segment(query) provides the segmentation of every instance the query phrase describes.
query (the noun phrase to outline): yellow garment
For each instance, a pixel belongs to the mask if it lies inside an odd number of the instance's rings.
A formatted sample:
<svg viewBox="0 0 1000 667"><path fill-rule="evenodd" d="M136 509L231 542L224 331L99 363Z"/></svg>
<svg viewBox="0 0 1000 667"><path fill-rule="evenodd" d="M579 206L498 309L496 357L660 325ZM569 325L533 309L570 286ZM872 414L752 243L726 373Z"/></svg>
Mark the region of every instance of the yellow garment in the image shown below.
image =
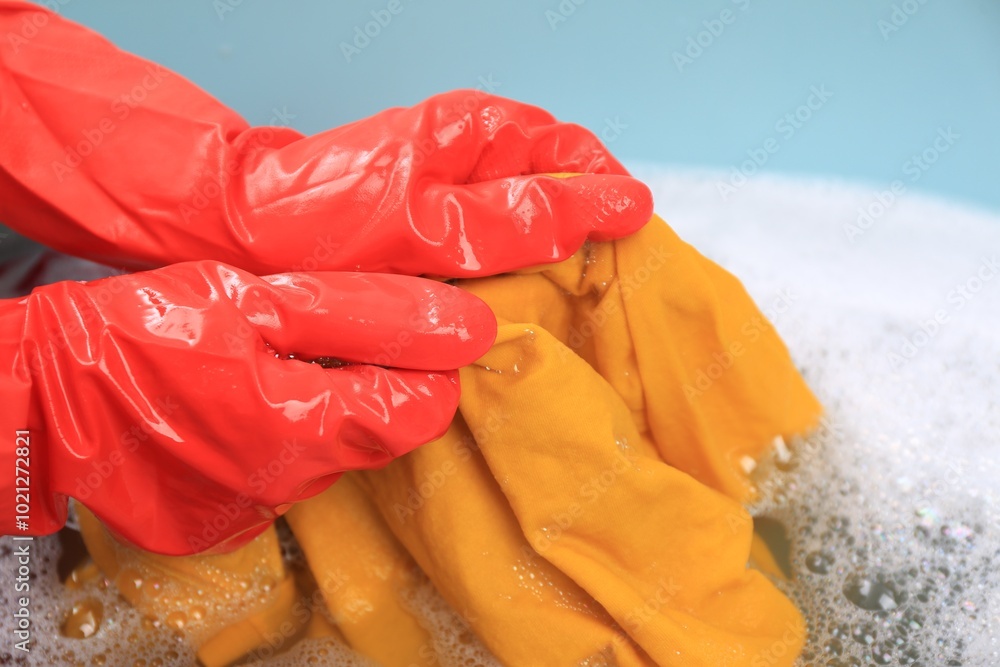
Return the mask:
<svg viewBox="0 0 1000 667"><path fill-rule="evenodd" d="M792 627L800 637L804 635L797 611L760 573L746 569L752 525L741 505L662 462L638 433L627 408L608 383L579 357L559 354L560 344L545 332L532 329L532 325L504 325L494 349L461 376L466 391L461 410L472 426L498 406L512 416L479 440L480 449L534 550L584 588L659 665L696 665L747 664Z"/></svg>
<svg viewBox="0 0 1000 667"><path fill-rule="evenodd" d="M416 667L435 664L430 638L415 618L400 602L400 593L415 586L416 566L389 531L369 499L356 484L354 476L346 476L318 496L291 509L285 516L305 555L327 608L349 646L386 667Z"/></svg>
<svg viewBox="0 0 1000 667"><path fill-rule="evenodd" d="M609 615L578 584L539 555L529 545L506 498L476 447L484 433L472 436L459 416L445 436L419 449L419 455L402 457L382 470L363 474L367 487L387 523L453 609L505 665L574 665L589 657L604 654L620 666L653 665L615 625Z"/></svg>
<svg viewBox="0 0 1000 667"><path fill-rule="evenodd" d="M736 499L747 500L748 486L740 463L744 456L758 457L778 435L787 436L804 432L817 423L821 408L795 368L781 340L736 279L681 239L657 216L635 235L613 243L589 244L564 263L527 270L517 277L507 275L458 283L486 301L499 316L511 322L529 323L549 332L569 350L586 360L624 399L640 432L651 439L665 462Z"/></svg>
<svg viewBox="0 0 1000 667"><path fill-rule="evenodd" d="M496 346L473 366L463 369L460 413L446 435L378 471L347 474L327 492L294 508L288 516L331 615L350 647L391 665L434 664L432 644L415 613L400 602L400 592L415 581L413 560L481 641L507 665L746 665L791 665L806 636L799 613L760 573L747 569L753 522L740 504L750 494L740 462L759 456L775 437L804 433L817 422L821 409L803 382L779 339L736 279L685 244L657 217L642 230L626 240L588 245L567 262L507 275L458 283L490 304L502 322Z"/></svg>
<svg viewBox="0 0 1000 667"><path fill-rule="evenodd" d="M227 554L174 557L148 553L118 543L89 510L77 503L78 522L89 554L108 579L114 581L120 593L134 606L146 615L175 628L187 630L198 647L198 658L205 667L220 667L230 664L253 649L271 644L277 632L284 638L294 635L307 617L296 608L297 595L294 581L285 571L275 530L271 528L240 549Z"/></svg>

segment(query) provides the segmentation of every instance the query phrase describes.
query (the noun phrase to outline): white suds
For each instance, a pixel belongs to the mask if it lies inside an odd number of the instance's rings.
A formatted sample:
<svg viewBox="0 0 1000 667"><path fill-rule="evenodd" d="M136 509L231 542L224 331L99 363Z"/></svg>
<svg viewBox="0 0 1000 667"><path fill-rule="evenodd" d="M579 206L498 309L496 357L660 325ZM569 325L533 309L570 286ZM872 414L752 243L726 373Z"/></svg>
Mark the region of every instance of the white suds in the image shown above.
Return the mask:
<svg viewBox="0 0 1000 667"><path fill-rule="evenodd" d="M741 278L762 309L781 298L785 306L773 319L797 363L827 409L825 427L807 441L776 442L774 457L758 466L741 462L758 479L762 498L752 511L785 528L789 547L787 557L794 579L783 586L805 612L812 632L802 666L902 665L988 667L1000 664L1000 485L1000 272L1000 218L908 193L878 215L859 221L859 211L877 211L876 189L759 176L723 199L718 186L725 174L636 170L653 188L657 210L689 242ZM20 661L7 644L0 649L0 662L28 665L191 665L194 659L180 632L145 620L100 579L69 592L57 581L58 540L35 540L32 587L34 652ZM443 665L495 665L462 621L427 586L407 599L431 634ZM278 667L301 664L362 666L367 663L333 640L310 640L287 654L256 664ZM89 640L61 636L60 627L74 605L99 607L103 619ZM5 538L0 555L0 608L13 609L15 562ZM12 617L6 613L0 623L5 637L12 637Z"/></svg>

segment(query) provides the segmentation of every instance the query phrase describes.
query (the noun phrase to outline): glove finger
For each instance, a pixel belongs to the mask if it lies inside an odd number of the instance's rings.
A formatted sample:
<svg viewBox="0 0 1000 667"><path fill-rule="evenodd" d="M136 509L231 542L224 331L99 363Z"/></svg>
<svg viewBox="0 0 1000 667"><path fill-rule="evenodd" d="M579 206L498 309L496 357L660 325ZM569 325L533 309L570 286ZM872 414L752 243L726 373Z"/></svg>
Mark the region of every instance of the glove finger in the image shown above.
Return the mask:
<svg viewBox="0 0 1000 667"><path fill-rule="evenodd" d="M444 434L455 414L460 392L457 372L430 373L414 370L387 369L366 365L354 365L330 369L296 360L281 360L263 351L259 354L257 371L262 403L259 414L269 416L259 420L255 427L270 431L261 435L265 440L293 443L286 458L292 460L284 468L293 474L277 475L262 495L263 501L276 505L293 500L308 492L315 479L349 470L378 468Z"/></svg>
<svg viewBox="0 0 1000 667"><path fill-rule="evenodd" d="M421 370L452 370L473 362L489 349L496 335L496 320L488 306L475 296L450 285L425 279L398 275L329 272L317 273L278 274L264 278L268 288L246 290L238 305L266 342L281 353L307 358L327 356L348 362Z"/></svg>
<svg viewBox="0 0 1000 667"><path fill-rule="evenodd" d="M462 186L435 184L427 187L415 208L412 227L420 242L434 247L433 258L436 267L427 271L451 277L477 277L497 274L534 265L559 261L572 255L588 238L601 241L627 236L642 227L653 216L652 195L644 184L628 176L583 174L563 179L540 175L510 178Z"/></svg>
<svg viewBox="0 0 1000 667"><path fill-rule="evenodd" d="M448 174L457 182L473 183L513 176L560 172L629 174L594 134L579 125L559 122L551 113L539 107L475 90L456 90L433 97L424 104L408 109L390 110L392 121L402 136L426 136L415 148L415 158L434 166L432 170Z"/></svg>
<svg viewBox="0 0 1000 667"><path fill-rule="evenodd" d="M567 123L555 123L533 126L525 126L516 122L508 122L500 125L492 132L480 154L478 162L468 177L468 182L472 183L521 174L538 174L552 172L566 172L628 175L627 171L619 161L615 159L598 138L583 126Z"/></svg>

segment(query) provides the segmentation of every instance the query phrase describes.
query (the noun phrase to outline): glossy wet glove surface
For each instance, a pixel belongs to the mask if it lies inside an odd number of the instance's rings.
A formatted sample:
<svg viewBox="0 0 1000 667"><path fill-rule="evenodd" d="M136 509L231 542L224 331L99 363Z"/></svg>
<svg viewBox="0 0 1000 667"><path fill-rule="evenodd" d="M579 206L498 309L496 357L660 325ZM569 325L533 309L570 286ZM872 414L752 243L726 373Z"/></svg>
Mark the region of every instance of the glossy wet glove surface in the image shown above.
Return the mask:
<svg viewBox="0 0 1000 667"><path fill-rule="evenodd" d="M288 127L250 127L240 116L176 73L120 50L95 33L29 3L0 1L0 33L18 36L24 21L44 24L31 39L0 39L0 219L20 232L61 251L125 268L147 268L188 260L215 259L261 274L292 270L353 270L456 277L489 275L569 257L586 239L605 240L622 237L641 227L653 213L650 190L628 174L591 133L533 106L465 89L438 95L412 107L388 109L371 117L308 137ZM588 172L562 182L543 174L550 172Z"/></svg>
<svg viewBox="0 0 1000 667"><path fill-rule="evenodd" d="M292 503L322 492L342 471L379 467L444 433L455 412L460 391L455 369L474 361L493 344L496 328L494 316L479 299L448 285L414 277L343 273L280 274L262 278L207 260L88 283L62 282L36 289L24 299L0 302L0 390L6 403L1 422L5 432L25 429L31 432L31 533L40 535L58 529L65 520L66 496L77 497L123 539L145 549L164 554L194 553L229 540L225 547L234 547L258 534ZM2 495L3 534L14 533L13 487ZM322 365L303 361L319 357L332 363Z"/></svg>

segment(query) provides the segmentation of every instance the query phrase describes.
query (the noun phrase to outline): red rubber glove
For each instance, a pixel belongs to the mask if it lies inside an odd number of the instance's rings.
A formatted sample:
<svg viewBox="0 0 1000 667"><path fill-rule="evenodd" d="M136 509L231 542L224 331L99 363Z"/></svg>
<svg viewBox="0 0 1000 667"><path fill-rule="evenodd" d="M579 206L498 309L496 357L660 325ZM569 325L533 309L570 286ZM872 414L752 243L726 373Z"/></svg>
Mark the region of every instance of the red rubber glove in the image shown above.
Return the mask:
<svg viewBox="0 0 1000 667"><path fill-rule="evenodd" d="M0 220L50 247L124 268L146 268L186 260L217 259L260 274L290 270L356 270L453 277L482 276L569 257L586 239L605 240L628 235L650 219L653 205L648 188L631 177L588 130L558 121L541 109L471 90L438 95L412 108L391 109L367 119L309 137L287 128L250 128L242 118L179 75L118 49L95 33L27 3L0 1L0 87ZM600 172L560 181L540 174L550 172Z"/></svg>
<svg viewBox="0 0 1000 667"><path fill-rule="evenodd" d="M228 549L252 539L290 504L321 492L345 470L377 468L444 433L455 413L460 392L455 369L474 361L490 347L497 331L494 316L483 302L458 288L421 278L353 273L280 274L262 278L208 260L87 283L62 282L38 288L24 299L0 301L0 461L0 531L4 534L47 534L63 526L68 495L78 498L126 542L163 554L192 554L229 538ZM349 365L330 369L286 356L309 358L332 354ZM28 431L29 441L15 442L15 431ZM16 523L25 514L26 531ZM15 495L25 485L29 496Z"/></svg>

